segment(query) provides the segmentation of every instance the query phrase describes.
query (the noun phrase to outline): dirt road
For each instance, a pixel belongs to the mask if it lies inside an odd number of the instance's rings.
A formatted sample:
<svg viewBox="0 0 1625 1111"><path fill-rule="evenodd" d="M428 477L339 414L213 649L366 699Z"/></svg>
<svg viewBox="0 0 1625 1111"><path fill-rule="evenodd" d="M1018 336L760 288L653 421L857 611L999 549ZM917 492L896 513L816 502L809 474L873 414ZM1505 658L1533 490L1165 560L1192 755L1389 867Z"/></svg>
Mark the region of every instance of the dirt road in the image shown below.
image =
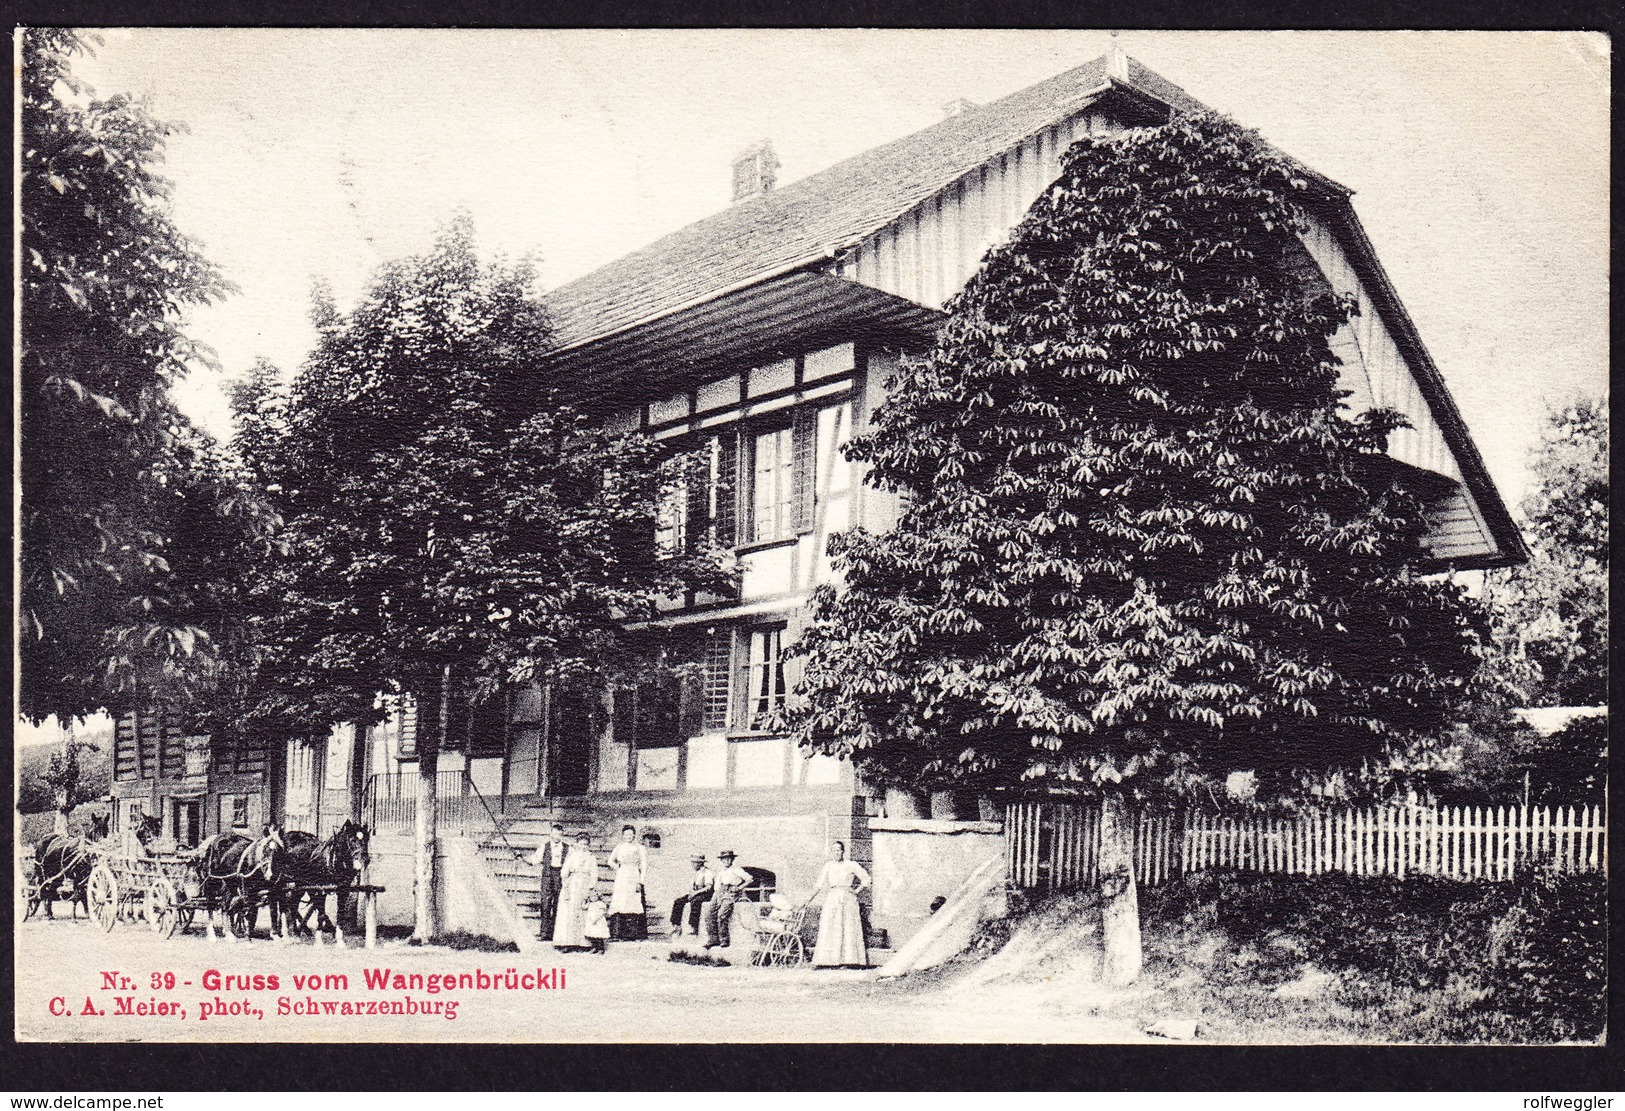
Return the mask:
<svg viewBox="0 0 1625 1111"><path fill-rule="evenodd" d="M209 943L196 931L163 942L138 922L105 932L87 923L35 919L17 927L17 1037L31 1041L779 1042L1115 1042L1147 1040L1128 1024L1026 992L959 986L953 977L931 982L879 981L862 972L703 967L669 962L664 942L612 943L608 955L488 953L386 942L368 952L352 938L342 950L303 943Z"/></svg>

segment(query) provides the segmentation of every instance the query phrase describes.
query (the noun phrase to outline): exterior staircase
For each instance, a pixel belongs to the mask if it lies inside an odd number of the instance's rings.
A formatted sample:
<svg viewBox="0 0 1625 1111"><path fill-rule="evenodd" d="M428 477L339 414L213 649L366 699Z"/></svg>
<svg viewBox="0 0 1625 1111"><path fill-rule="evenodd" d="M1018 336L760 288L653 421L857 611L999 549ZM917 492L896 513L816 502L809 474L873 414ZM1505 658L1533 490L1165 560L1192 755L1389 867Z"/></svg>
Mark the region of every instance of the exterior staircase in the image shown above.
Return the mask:
<svg viewBox="0 0 1625 1111"><path fill-rule="evenodd" d="M606 892L614 881L614 869L608 864L608 856L617 841L606 834L602 822L588 807L574 806L567 800L541 799L527 802L519 812L500 820L497 827L478 836L479 854L495 882L503 890L532 937L539 932L539 882L536 868L515 858L515 853L527 857L547 838L552 824L556 822L562 825L565 839L573 844L583 831L589 835L589 845L599 863L599 887ZM651 913L650 922L658 917Z"/></svg>
<svg viewBox="0 0 1625 1111"><path fill-rule="evenodd" d="M614 870L607 860L619 838L619 821L595 812L591 805L567 798L538 798L527 801L517 812L500 817L495 827L476 834L479 854L496 885L504 892L530 938L536 937L539 929L539 884L536 868L515 858L515 853L527 858L548 836L552 823L560 823L566 840L572 842L584 831L599 863L599 889L607 894L614 881ZM656 896L647 909L648 937L657 940L667 939L669 902L664 907ZM871 964L878 968L892 953L885 930L869 928L868 940ZM693 938L684 943L697 948Z"/></svg>

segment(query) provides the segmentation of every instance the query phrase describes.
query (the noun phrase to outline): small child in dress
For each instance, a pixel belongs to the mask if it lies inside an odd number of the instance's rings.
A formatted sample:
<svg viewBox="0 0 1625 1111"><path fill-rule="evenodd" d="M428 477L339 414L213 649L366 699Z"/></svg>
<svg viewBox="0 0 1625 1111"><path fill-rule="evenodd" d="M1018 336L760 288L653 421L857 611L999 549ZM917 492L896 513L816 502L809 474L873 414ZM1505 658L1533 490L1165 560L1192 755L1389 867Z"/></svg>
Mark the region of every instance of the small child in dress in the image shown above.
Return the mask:
<svg viewBox="0 0 1625 1111"><path fill-rule="evenodd" d="M604 954L609 933L607 917L607 905L601 897L591 895L586 902L585 913L584 933L589 942L591 954Z"/></svg>

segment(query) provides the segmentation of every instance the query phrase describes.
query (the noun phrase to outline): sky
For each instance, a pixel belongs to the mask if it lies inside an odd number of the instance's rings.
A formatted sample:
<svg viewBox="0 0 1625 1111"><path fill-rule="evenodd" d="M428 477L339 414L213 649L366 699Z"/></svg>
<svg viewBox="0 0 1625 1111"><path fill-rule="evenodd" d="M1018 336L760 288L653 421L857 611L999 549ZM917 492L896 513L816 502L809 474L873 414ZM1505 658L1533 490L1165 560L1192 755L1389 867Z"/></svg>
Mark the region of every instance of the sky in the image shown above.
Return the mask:
<svg viewBox="0 0 1625 1111"><path fill-rule="evenodd" d="M313 280L326 280L345 304L381 262L427 248L437 227L459 208L472 214L484 253L539 254L544 286L558 285L727 205L731 156L758 138L773 140L783 184L936 121L950 100L990 101L1105 53L1106 31L736 31L135 29L105 31L97 55L76 65L98 93L143 95L157 117L187 125L169 144L165 172L174 182L174 216L241 292L192 314L190 333L217 349L227 378L264 356L288 372L297 367L315 336L306 319ZM1607 390L1609 41L1601 34L1483 32L1130 32L1118 39L1128 54L1355 192L1354 205L1510 504L1525 487L1525 460L1549 405ZM221 374L201 369L182 386L182 406L218 435L230 433Z"/></svg>

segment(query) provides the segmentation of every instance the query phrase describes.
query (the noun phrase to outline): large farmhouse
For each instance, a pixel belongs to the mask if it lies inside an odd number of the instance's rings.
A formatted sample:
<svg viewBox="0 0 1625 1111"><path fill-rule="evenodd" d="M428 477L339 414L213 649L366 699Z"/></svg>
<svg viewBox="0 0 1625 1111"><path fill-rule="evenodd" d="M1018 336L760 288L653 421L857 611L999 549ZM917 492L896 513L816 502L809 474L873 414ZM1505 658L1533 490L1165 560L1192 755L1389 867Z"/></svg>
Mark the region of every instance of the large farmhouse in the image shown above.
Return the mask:
<svg viewBox="0 0 1625 1111"><path fill-rule="evenodd" d="M732 164L732 203L721 211L562 287L547 298L559 342L554 358L612 425L706 451L710 463L661 524L671 542L708 530L737 552L744 572L737 596L688 598L661 619L683 633L700 677L680 687L614 690L582 703L534 689L513 691L504 705L461 714L461 749L440 756L441 788L472 826L498 824L484 863L518 901L531 881L507 862L555 817L609 839L628 821L650 847L652 901L683 888L691 853L732 849L788 889L806 891L831 838L845 839L876 875L874 922L903 932L983 858L998 851L996 816L942 800L934 816L877 794L839 760L803 754L761 726L795 682L784 661L811 589L828 578L827 537L854 524L884 530L897 512L893 496L867 487L840 447L871 418L900 356L929 344L945 304L1058 174L1061 154L1078 137L1164 121L1170 112L1201 107L1177 87L1117 52L987 105L955 104L938 124L779 188L771 146L754 144ZM1351 408L1394 407L1412 426L1394 435L1389 452L1432 492L1430 548L1439 568L1485 568L1519 559L1522 543L1443 382L1376 257L1343 187L1324 180L1304 245L1309 273L1358 299L1360 312L1335 340ZM278 798L287 822L322 828L363 809L386 826L407 812L415 787L416 713L407 699L381 728L289 743Z"/></svg>

